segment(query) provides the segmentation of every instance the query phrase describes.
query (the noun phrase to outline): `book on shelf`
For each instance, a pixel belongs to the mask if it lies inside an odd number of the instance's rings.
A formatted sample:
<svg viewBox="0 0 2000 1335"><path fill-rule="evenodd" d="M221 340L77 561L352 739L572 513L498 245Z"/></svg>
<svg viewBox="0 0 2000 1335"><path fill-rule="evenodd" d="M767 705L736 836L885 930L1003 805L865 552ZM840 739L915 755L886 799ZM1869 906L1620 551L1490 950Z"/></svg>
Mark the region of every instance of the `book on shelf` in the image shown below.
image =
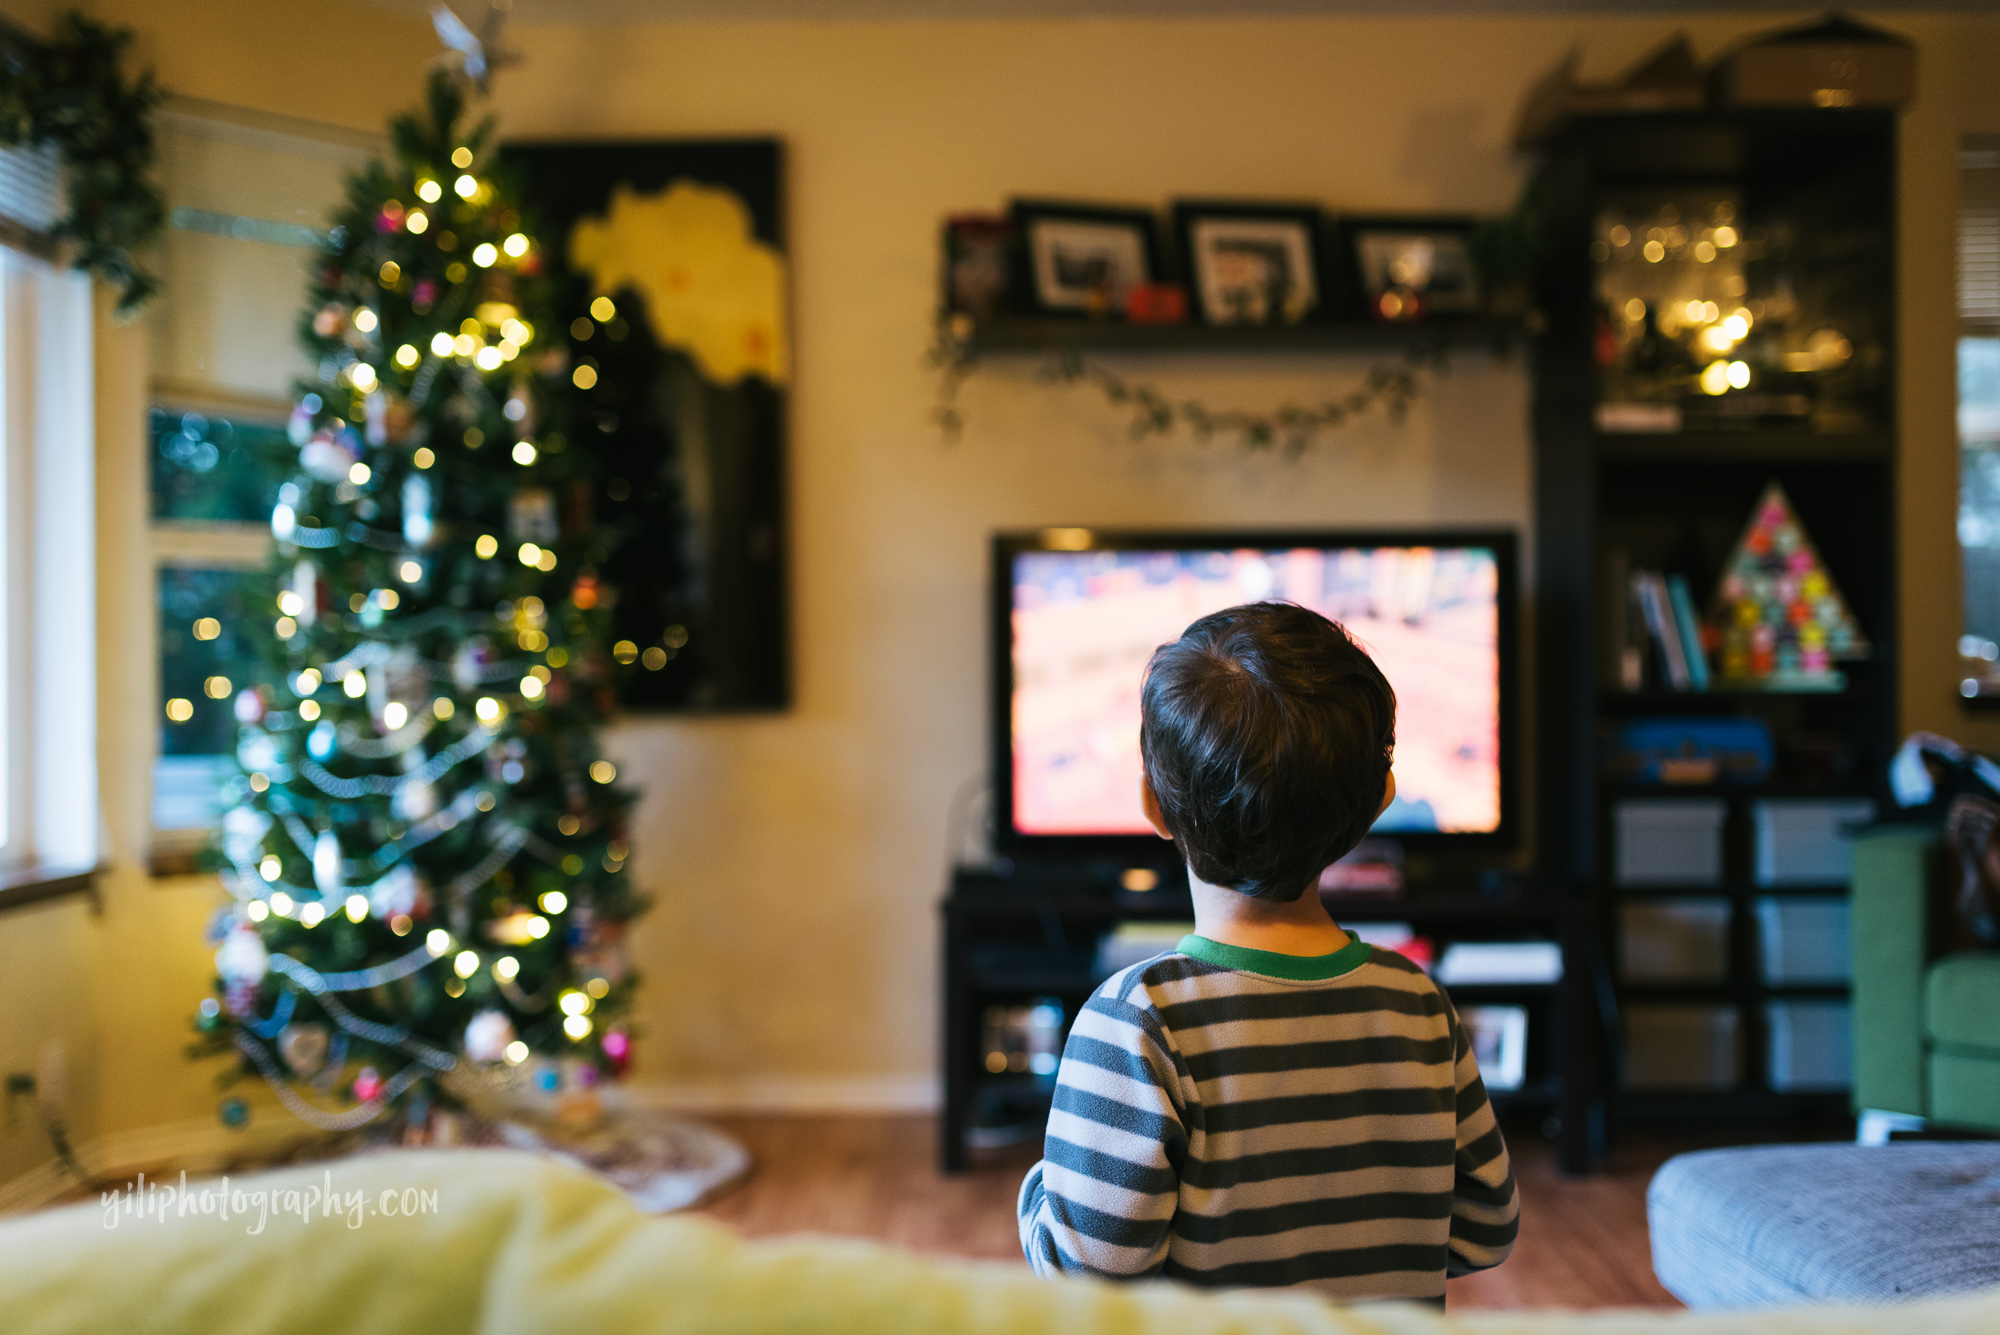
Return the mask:
<svg viewBox="0 0 2000 1335"><path fill-rule="evenodd" d="M1621 639L1619 685L1628 692L1644 688L1648 659L1657 660L1657 681L1673 692L1700 692L1709 689L1711 677L1699 621L1686 580L1680 575L1666 575L1650 570L1633 570L1628 577L1628 611L1616 620L1611 631Z"/></svg>
<svg viewBox="0 0 2000 1335"><path fill-rule="evenodd" d="M1680 574L1666 576L1665 585L1672 612L1674 626L1680 640L1691 689L1697 691L1707 691L1709 684L1709 669L1704 651L1700 622L1696 614L1687 582Z"/></svg>

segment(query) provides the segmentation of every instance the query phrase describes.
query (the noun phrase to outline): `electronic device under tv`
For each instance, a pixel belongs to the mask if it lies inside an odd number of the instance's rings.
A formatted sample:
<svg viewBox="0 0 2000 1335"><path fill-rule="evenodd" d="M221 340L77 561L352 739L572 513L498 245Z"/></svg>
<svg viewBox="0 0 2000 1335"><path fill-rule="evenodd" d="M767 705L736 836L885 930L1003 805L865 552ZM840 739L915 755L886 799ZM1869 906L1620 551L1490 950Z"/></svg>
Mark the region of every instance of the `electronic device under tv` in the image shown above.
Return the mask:
<svg viewBox="0 0 2000 1335"><path fill-rule="evenodd" d="M1232 605L1261 601L1295 601L1342 623L1380 664L1397 696L1396 799L1371 832L1420 853L1485 852L1512 847L1516 830L1516 539L1499 531L1243 532L1134 532L1054 528L994 539L994 818L996 851L1011 858L1112 859L1123 865L1159 865L1172 855L1144 821L1139 802L1139 690L1149 655L1199 617Z"/></svg>

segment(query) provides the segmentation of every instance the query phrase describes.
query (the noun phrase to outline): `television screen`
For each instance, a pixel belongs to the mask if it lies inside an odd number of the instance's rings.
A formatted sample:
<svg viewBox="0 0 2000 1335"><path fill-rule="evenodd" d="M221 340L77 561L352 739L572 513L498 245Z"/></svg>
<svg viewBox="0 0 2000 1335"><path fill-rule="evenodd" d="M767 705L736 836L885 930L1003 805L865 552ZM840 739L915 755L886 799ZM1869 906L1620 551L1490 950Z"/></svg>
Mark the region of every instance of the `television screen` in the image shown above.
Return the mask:
<svg viewBox="0 0 2000 1335"><path fill-rule="evenodd" d="M1404 835L1494 835L1502 829L1503 564L1512 567L1506 539L1456 545L1096 546L1089 550L1035 549L1001 540L1011 636L1009 719L1012 835L1031 837L1150 836L1140 805L1139 703L1142 675L1151 653L1202 615L1233 605L1266 600L1300 603L1344 625L1380 666L1398 697L1395 768L1399 796L1376 824L1376 833Z"/></svg>

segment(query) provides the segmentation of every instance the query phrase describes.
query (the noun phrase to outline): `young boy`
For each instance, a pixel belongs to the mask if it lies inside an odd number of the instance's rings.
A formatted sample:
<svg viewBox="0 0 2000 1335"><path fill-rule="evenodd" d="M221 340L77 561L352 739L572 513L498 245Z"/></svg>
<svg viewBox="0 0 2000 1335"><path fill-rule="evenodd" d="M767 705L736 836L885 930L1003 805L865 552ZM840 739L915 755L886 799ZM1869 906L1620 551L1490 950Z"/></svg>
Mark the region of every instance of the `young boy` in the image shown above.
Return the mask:
<svg viewBox="0 0 2000 1335"><path fill-rule="evenodd" d="M1036 1273L1169 1278L1211 1286L1305 1286L1336 1299L1409 1298L1443 1303L1446 1280L1504 1260L1516 1235L1518 1205L1509 1159L1464 1032L1448 998L1422 971L1395 953L1377 952L1334 924L1316 893L1322 870L1354 847L1393 798L1394 694L1377 667L1337 624L1300 606L1265 602L1204 616L1150 659L1142 695L1143 804L1151 824L1187 861L1197 929L1171 951L1112 976L1078 1014L1060 1067L1043 1159L1025 1178L1017 1207L1023 1250Z"/></svg>

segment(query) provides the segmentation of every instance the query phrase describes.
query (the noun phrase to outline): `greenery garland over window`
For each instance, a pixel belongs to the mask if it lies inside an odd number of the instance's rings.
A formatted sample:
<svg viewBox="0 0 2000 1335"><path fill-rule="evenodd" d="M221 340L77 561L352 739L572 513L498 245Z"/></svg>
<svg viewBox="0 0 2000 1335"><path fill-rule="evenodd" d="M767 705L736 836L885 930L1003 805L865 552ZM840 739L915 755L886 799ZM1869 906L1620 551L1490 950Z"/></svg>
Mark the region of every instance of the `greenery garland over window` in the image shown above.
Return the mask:
<svg viewBox="0 0 2000 1335"><path fill-rule="evenodd" d="M151 117L163 98L149 70L128 84L120 70L120 58L132 31L101 26L72 11L62 22L55 38L45 45L15 39L0 66L0 144L10 147L54 145L64 168L69 212L52 229L55 241L74 245L73 264L118 289L118 314L134 313L157 292L158 281L138 260L135 253L159 235L166 214L163 196L149 175L156 157Z"/></svg>

